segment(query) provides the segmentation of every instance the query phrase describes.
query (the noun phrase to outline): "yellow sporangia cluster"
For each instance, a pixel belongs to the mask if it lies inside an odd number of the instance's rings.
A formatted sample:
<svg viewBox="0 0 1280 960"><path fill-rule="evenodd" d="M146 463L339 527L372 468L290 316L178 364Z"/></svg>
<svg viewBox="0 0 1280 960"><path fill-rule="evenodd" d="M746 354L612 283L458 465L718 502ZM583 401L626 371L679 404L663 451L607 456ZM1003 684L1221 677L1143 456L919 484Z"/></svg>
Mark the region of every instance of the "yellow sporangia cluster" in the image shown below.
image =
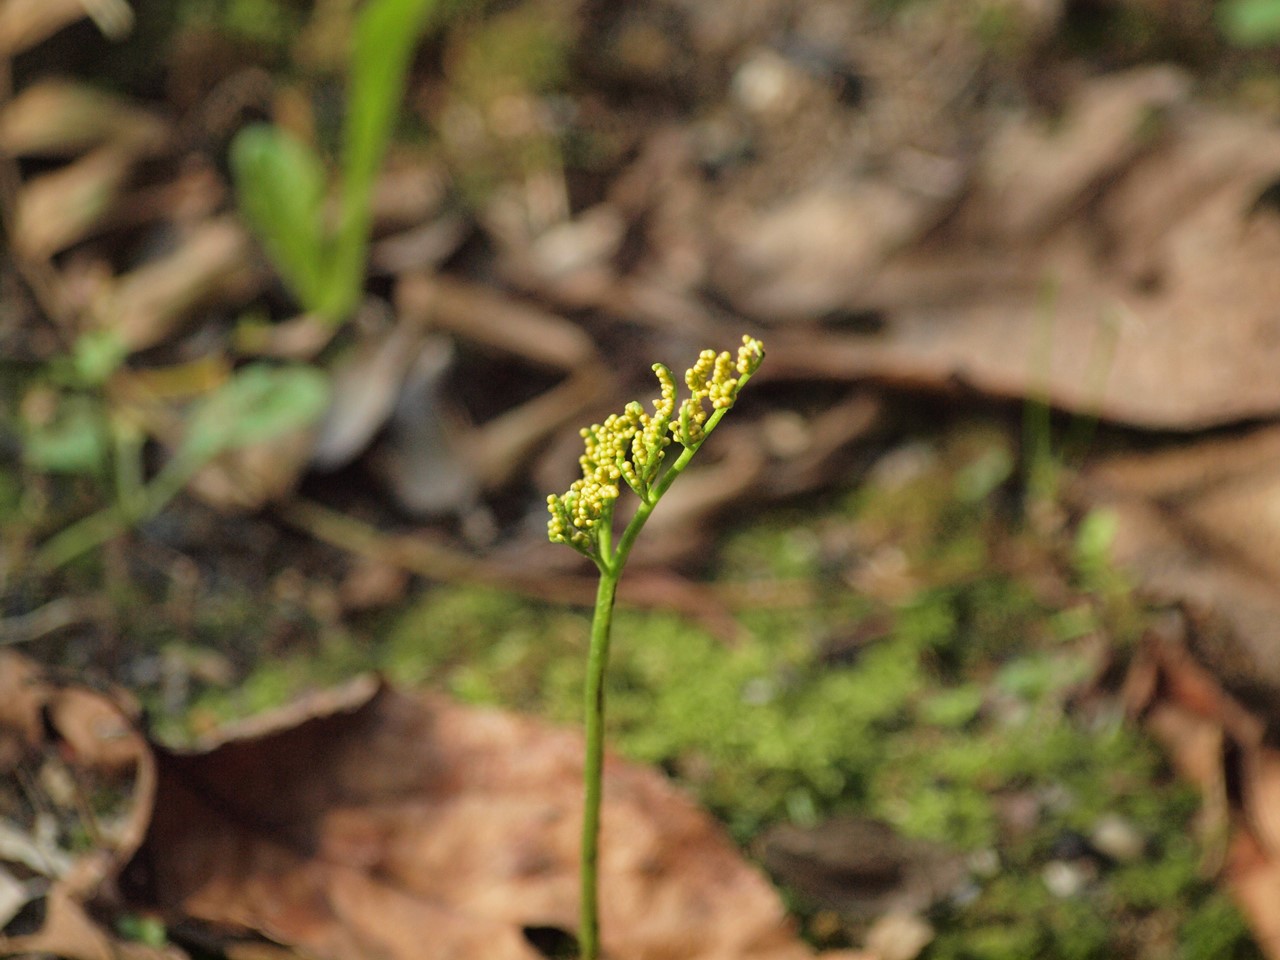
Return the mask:
<svg viewBox="0 0 1280 960"><path fill-rule="evenodd" d="M659 363L652 366L660 385L660 396L653 401L654 413L648 414L639 402L630 402L623 411L580 431L585 449L579 461L583 473L563 496L550 495L547 500L549 513L548 536L553 543L566 543L591 556L595 551L600 525L611 523L621 478L647 502L673 437L688 449L695 449L705 437L707 421L716 411L731 408L744 381L758 368L764 354L761 342L745 335L736 360L727 352L702 351L694 365L686 371L685 382L691 393L681 404L678 418L675 414L676 388L670 369Z"/></svg>

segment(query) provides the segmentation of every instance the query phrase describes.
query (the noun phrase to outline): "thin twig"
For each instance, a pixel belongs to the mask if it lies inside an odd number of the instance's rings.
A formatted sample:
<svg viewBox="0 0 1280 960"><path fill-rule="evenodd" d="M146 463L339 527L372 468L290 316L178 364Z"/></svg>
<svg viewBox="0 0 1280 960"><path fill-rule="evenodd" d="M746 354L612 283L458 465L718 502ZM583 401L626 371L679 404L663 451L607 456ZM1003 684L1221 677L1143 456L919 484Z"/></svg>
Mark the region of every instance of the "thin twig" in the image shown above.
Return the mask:
<svg viewBox="0 0 1280 960"><path fill-rule="evenodd" d="M103 615L106 605L97 598L59 598L27 613L0 620L0 646L21 644L34 641L76 624L97 619Z"/></svg>
<svg viewBox="0 0 1280 960"><path fill-rule="evenodd" d="M60 293L61 279L50 260L27 256L15 242L16 236L18 199L21 187L21 177L16 158L5 151L0 151L0 224L8 241L9 252L16 269L53 328L56 336L64 347L70 347L68 333L73 318ZM13 95L12 60L0 57L0 111L8 105Z"/></svg>

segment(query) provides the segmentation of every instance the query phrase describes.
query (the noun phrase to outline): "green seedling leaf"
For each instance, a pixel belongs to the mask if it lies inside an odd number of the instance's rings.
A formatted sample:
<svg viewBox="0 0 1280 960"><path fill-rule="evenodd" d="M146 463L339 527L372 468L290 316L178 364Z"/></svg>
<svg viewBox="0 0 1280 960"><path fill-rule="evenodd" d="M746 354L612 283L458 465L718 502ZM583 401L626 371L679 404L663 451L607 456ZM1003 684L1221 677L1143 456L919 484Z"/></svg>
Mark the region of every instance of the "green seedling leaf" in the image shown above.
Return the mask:
<svg viewBox="0 0 1280 960"><path fill-rule="evenodd" d="M1015 468L1013 457L1007 449L997 446L988 450L959 472L955 480L955 494L961 501L968 503L978 503L985 499L999 488L1012 474Z"/></svg>
<svg viewBox="0 0 1280 960"><path fill-rule="evenodd" d="M437 0L372 0L362 11L355 26L349 96L344 135L342 215L321 299L321 312L334 320L343 317L355 306L362 287L370 224L372 188L384 157L401 103L411 56L437 4Z"/></svg>
<svg viewBox="0 0 1280 960"><path fill-rule="evenodd" d="M33 559L37 569L53 570L126 531L131 524L159 513L201 467L225 451L267 441L312 423L325 411L329 396L329 380L319 371L303 365L277 367L266 364L247 365L197 407L189 419L186 438L173 459L143 488L126 490L125 500L70 525L44 543Z"/></svg>
<svg viewBox="0 0 1280 960"><path fill-rule="evenodd" d="M1116 565L1113 558L1113 549L1120 530L1120 519L1113 510L1098 508L1090 511L1080 523L1076 534L1073 553L1074 567L1082 586L1089 591L1108 598L1115 598L1128 592L1127 578L1121 568Z"/></svg>
<svg viewBox="0 0 1280 960"><path fill-rule="evenodd" d="M165 947L168 943L167 929L159 919L138 914L125 914L116 921L116 929L119 935L127 940L159 949Z"/></svg>
<svg viewBox="0 0 1280 960"><path fill-rule="evenodd" d="M326 175L321 161L310 148L279 128L258 123L241 130L231 145L230 162L241 209L257 232L274 264L304 309L323 312L323 292L328 272L322 207L326 190Z"/></svg>
<svg viewBox="0 0 1280 960"><path fill-rule="evenodd" d="M24 456L28 465L38 471L52 473L83 474L97 474L105 470L111 443L100 405L88 396L78 395L61 398L55 417L50 423L37 425L27 423L23 443Z"/></svg>
<svg viewBox="0 0 1280 960"><path fill-rule="evenodd" d="M187 436L175 459L188 468L202 465L227 450L265 442L290 431L308 426L324 412L329 399L329 382L325 375L312 367L302 365L282 366L252 364L245 367L220 388L204 400L189 420Z"/></svg>
<svg viewBox="0 0 1280 960"><path fill-rule="evenodd" d="M128 354L128 348L117 332L103 329L90 331L82 335L75 341L72 352L72 366L78 381L85 386L98 386L105 382L120 366Z"/></svg>
<svg viewBox="0 0 1280 960"><path fill-rule="evenodd" d="M1089 663L1083 658L1067 658L1036 655L1018 658L1005 665L995 677L996 686L1002 691L1030 703L1037 703L1050 694L1064 689L1085 679L1089 671Z"/></svg>
<svg viewBox="0 0 1280 960"><path fill-rule="evenodd" d="M1105 570L1110 560L1111 550L1119 530L1119 519L1113 510L1096 509L1089 512L1079 525L1075 540L1075 555L1077 563L1081 568L1093 573Z"/></svg>
<svg viewBox="0 0 1280 960"><path fill-rule="evenodd" d="M1229 41L1240 47L1264 46L1280 41L1280 0L1227 0L1218 6L1216 13L1219 28Z"/></svg>

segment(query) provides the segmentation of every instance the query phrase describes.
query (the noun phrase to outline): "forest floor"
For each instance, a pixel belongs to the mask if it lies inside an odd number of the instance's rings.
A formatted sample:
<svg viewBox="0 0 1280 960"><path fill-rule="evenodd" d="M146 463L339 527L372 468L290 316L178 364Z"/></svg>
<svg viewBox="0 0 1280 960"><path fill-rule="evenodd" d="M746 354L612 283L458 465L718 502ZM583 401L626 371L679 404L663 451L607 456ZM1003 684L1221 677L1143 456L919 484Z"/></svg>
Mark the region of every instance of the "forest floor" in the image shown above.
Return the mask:
<svg viewBox="0 0 1280 960"><path fill-rule="evenodd" d="M768 356L738 405L655 514L623 580L607 697L615 804L605 810L605 945L608 956L970 958L1279 958L1280 834L1273 825L1280 764L1269 733L1280 718L1280 430L1280 215L1280 77L1275 56L1206 4L761 0L737 8L666 0L431 5L371 0L365 10L427 10L427 26L396 79L392 42L347 2L137 3L131 32L86 20L81 4L51 0L39 11L0 9L8 85L0 111L0 206L8 240L0 294L0 768L0 952L137 956L420 956L423 923L465 958L572 955L575 760L593 576L582 558L545 541L546 498L573 480L581 427L656 391L648 368L760 336Z"/></svg>

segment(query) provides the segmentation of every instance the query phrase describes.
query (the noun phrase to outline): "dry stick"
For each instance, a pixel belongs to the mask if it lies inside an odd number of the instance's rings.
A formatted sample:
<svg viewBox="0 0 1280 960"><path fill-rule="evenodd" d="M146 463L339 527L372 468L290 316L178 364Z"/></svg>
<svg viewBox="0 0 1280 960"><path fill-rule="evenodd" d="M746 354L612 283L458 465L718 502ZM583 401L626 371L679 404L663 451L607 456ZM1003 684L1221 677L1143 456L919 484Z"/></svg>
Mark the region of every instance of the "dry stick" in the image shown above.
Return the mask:
<svg viewBox="0 0 1280 960"><path fill-rule="evenodd" d="M61 277L48 259L30 257L15 245L18 198L21 187L21 179L16 159L7 152L0 151L0 224L8 240L15 267L45 316L49 320L58 339L63 347L69 347L68 334L73 318L61 294ZM0 108L7 106L12 99L13 91L12 60L0 57Z"/></svg>
<svg viewBox="0 0 1280 960"><path fill-rule="evenodd" d="M458 550L430 542L412 534L390 534L342 512L300 497L275 507L275 518L317 540L347 552L393 566L431 581L494 587L541 601L585 607L592 604L598 589L598 578L540 570L537 564L506 564L478 558ZM630 607L671 610L700 621L709 632L728 643L737 639L741 631L733 619L733 611L744 609L801 609L811 607L816 598L811 584L805 581L699 584L677 576L651 570L630 578L619 589L617 602Z"/></svg>

